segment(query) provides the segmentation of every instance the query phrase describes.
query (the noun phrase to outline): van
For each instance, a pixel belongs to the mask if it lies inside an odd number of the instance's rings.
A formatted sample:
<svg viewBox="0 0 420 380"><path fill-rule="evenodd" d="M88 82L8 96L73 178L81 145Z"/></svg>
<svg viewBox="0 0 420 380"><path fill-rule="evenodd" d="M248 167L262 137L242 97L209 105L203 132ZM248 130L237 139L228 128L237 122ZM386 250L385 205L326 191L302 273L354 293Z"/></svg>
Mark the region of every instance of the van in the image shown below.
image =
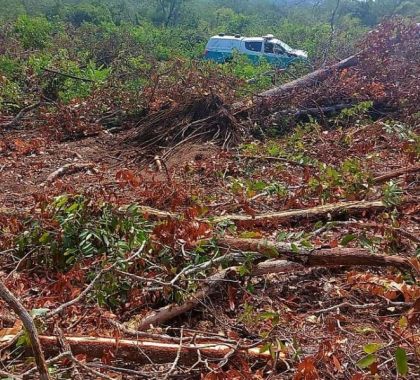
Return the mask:
<svg viewBox="0 0 420 380"><path fill-rule="evenodd" d="M204 57L205 60L213 61L219 63L223 63L231 60L235 51L248 57L254 64L258 64L263 57L270 64L279 68L285 68L297 60L307 60L307 53L301 50L292 49L290 46L271 35L260 37L243 37L239 35L231 35L219 34L219 35L211 37L206 46Z"/></svg>

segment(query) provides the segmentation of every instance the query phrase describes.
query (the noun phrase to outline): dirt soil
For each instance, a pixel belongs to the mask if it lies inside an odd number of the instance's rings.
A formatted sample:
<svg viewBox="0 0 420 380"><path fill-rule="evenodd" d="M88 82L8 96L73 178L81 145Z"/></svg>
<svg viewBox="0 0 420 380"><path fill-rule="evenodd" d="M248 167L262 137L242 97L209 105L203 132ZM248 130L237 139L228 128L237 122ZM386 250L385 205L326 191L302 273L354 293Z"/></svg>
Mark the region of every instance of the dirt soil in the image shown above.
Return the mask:
<svg viewBox="0 0 420 380"><path fill-rule="evenodd" d="M182 213L193 207L207 217L227 213L253 214L308 207L345 200L381 198L383 184L371 184L359 189L357 176L366 176L366 183L379 174L416 165L407 142L385 131L379 122L362 127L331 130L315 130L304 135L277 139L261 144L250 141L239 149L225 151L211 144L183 146L162 164L162 172L153 157L144 157L136 147L125 142L127 131L115 135L104 132L82 140L60 143L40 130L7 132L0 143L0 212L5 215L38 213L33 207L37 200L67 192L91 195L121 205L134 203ZM281 353L275 368L267 364L254 368L252 363L230 363L226 367L238 370L250 378L293 379L315 378L296 375L312 369L325 379L397 378L394 356L396 347L404 347L409 355L410 372L406 378L415 379L419 377L418 324L420 289L407 274L402 275L396 269L349 268L314 268L291 273L264 276L240 281L239 286L220 288L217 296L209 298L200 308L173 321L170 326L224 335L235 340L259 341L265 333L274 338ZM272 221L257 223L241 223L227 233L237 237L299 240L300 233L315 247L353 246L363 242L374 253L396 254L410 258L415 264L419 235L419 172L396 177L405 202L381 212L367 210L356 216L341 215L337 220L332 214L319 220L304 219L282 223ZM67 334L115 336L115 329L106 320L116 316L122 323L147 312L147 307L128 305L112 313L92 304L69 308L68 318L60 323ZM26 270L13 273L7 283L28 308L52 306L64 301L65 295L54 293L54 287L63 275L35 273ZM334 175L314 167L261 158L257 159L245 156L272 156L276 146L285 152L304 156L335 168L343 174L342 165L350 158L357 161L361 168L346 172L344 185L334 180ZM94 163L93 168L63 175L50 182L47 177L65 164ZM379 343L381 348L376 352L376 365L361 369L356 363L368 354L362 350L370 343ZM334 226L318 233L319 223L332 220L358 222L353 225ZM0 302L0 314L3 327L11 327L15 320ZM385 226L397 226L408 233L404 236L392 234ZM267 186L275 182L285 191L266 191ZM342 239L350 235L358 237L346 243ZM86 273L87 267L77 268Z"/></svg>

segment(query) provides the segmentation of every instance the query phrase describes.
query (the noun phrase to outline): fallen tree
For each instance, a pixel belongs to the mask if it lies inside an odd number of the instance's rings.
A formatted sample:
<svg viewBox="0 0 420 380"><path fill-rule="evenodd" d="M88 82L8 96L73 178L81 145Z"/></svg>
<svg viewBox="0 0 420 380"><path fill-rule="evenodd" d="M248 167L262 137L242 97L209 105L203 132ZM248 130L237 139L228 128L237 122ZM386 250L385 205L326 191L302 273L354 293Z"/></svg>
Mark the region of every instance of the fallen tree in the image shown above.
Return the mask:
<svg viewBox="0 0 420 380"><path fill-rule="evenodd" d="M139 122L136 129L128 136L127 140L137 145L150 155L156 156L156 150L165 149L164 154L159 154L163 159L168 157L173 152L175 148L187 142L215 141L224 148L230 145L239 143L248 130L243 126L247 123L242 116L244 111L259 107L259 102L248 103L240 102L229 104L219 95L212 93L188 98L190 99L174 103L169 106L165 105L160 110L150 113ZM358 55L353 55L329 67L320 69L295 80L256 95L258 100L281 95L303 87L309 87L325 80L337 71L356 65L358 61Z"/></svg>
<svg viewBox="0 0 420 380"><path fill-rule="evenodd" d="M389 266L397 268L403 271L416 271L415 267L411 264L409 260L403 257L397 256L376 255L365 249L361 248L344 248L312 249L300 248L296 250L291 244L287 243L272 242L267 240L255 239L222 238L217 241L219 245L226 246L232 249L248 252L257 252L271 257L275 255L280 258L303 265L307 267L320 266L328 267L341 266L359 266L357 265L383 267Z"/></svg>
<svg viewBox="0 0 420 380"><path fill-rule="evenodd" d="M223 360L224 358L236 355L242 355L252 360L262 360L266 362L272 357L268 352L260 353L260 347L250 348L245 348L213 340L207 343L205 342L195 343L195 337L188 337L180 339L179 343L169 342L163 340L152 340L139 337L136 339L119 339L108 337L74 336L64 336L65 339L70 348L73 355L86 355L87 359L100 359L107 353L112 352L116 359L134 363L141 365L147 364L151 364L150 360L152 359L154 364L162 364L174 362L177 357L179 364L186 365L193 365L197 363L201 360L218 361ZM53 336L44 336L40 335L39 340L45 354L49 357L59 354L61 347L59 337ZM13 339L14 335L0 337L0 342L6 342Z"/></svg>
<svg viewBox="0 0 420 380"><path fill-rule="evenodd" d="M228 214L211 218L211 221L216 223L228 220L235 222L270 220L277 220L275 221L296 219L317 217L329 214L357 213L366 210L376 210L385 208L385 207L382 201L366 201L361 201L339 202L336 203L323 205L304 209L295 209L269 213L253 215Z"/></svg>
<svg viewBox="0 0 420 380"><path fill-rule="evenodd" d="M289 272L302 269L306 267L366 266L379 267L394 267L403 271L416 272L415 268L408 259L396 256L372 255L370 251L360 248L342 248L309 250L305 248L294 249L291 244L271 242L266 240L252 239L223 238L217 240L220 246L245 252L255 252L270 257L276 257L276 260L268 260L255 264L247 275L253 277L284 272ZM204 303L205 299L215 293L219 286L224 282L236 277L240 267L230 267L217 273L206 279L198 291L189 296L188 300L181 304L171 304L163 307L145 317L135 325L136 330L146 330L153 326L161 325L172 319L192 310L199 305ZM131 278L135 280L135 274Z"/></svg>
<svg viewBox="0 0 420 380"><path fill-rule="evenodd" d="M263 92L258 95L258 97L263 98L278 96L285 94L300 88L313 86L323 81L329 77L335 72L354 66L356 66L359 62L358 53L328 67L319 69L308 74L293 81L287 83L280 86Z"/></svg>
<svg viewBox="0 0 420 380"><path fill-rule="evenodd" d="M420 172L420 165L413 165L415 166L411 166L390 171L386 173L381 174L374 178L373 182L376 184L380 184L389 180L392 179L396 178L403 175L412 174L419 172Z"/></svg>
<svg viewBox="0 0 420 380"><path fill-rule="evenodd" d="M279 222L288 220L318 217L329 214L334 215L346 213L350 214L354 214L362 211L369 210L373 211L382 209L386 207L381 200L373 201L363 201L354 201L340 202L301 209L294 209L256 215L228 214L220 216L210 216L206 218L198 218L199 221L217 223L229 220L233 222L253 221L272 220ZM158 218L181 218L182 214L155 209L147 206L139 206L139 211L143 212L146 216L154 216Z"/></svg>

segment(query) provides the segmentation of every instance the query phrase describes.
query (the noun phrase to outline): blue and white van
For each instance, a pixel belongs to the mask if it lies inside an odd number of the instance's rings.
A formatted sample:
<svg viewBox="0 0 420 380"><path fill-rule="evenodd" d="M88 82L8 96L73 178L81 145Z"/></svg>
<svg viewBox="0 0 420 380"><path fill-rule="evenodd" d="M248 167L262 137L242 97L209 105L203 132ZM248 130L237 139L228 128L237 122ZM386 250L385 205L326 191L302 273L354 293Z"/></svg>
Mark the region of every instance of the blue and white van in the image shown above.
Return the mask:
<svg viewBox="0 0 420 380"><path fill-rule="evenodd" d="M266 59L272 65L279 68L285 68L297 60L307 60L307 53L301 50L292 49L290 46L271 35L260 37L243 37L239 35L231 35L219 34L219 35L211 37L207 44L203 59L214 61L219 63L223 63L231 59L234 51L247 56L254 64L258 64L262 58Z"/></svg>

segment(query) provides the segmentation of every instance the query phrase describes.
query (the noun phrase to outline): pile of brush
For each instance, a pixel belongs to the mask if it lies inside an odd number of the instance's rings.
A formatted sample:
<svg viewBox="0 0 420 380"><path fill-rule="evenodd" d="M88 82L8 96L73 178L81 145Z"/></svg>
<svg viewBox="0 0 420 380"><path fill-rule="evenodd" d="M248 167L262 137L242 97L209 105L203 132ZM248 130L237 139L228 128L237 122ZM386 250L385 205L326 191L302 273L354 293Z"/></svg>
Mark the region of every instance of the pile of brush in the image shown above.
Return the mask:
<svg viewBox="0 0 420 380"><path fill-rule="evenodd" d="M151 114L139 122L133 134L129 136L129 140L145 150L146 154L155 155L158 151L163 150L163 158L167 157L179 146L187 142L193 143L213 141L224 148L226 148L241 141L241 137L245 132L245 128L234 116L230 111L220 96L212 94L207 95L202 95L186 99L180 103L176 103Z"/></svg>

